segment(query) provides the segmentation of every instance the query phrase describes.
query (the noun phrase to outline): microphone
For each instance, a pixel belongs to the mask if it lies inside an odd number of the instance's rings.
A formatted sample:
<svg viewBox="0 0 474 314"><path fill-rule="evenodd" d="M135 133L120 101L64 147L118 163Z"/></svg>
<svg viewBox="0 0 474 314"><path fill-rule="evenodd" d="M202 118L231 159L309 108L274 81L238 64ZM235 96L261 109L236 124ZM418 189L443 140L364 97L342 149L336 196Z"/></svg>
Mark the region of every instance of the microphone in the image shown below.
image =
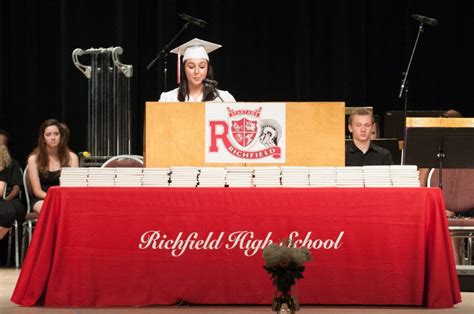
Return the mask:
<svg viewBox="0 0 474 314"><path fill-rule="evenodd" d="M439 23L436 19L416 14L413 14L412 17L414 19L417 21L418 21L427 25L435 27L439 25Z"/></svg>
<svg viewBox="0 0 474 314"><path fill-rule="evenodd" d="M186 14L180 13L177 15L182 19L199 27L203 28L207 26L207 22L203 20L195 18Z"/></svg>
<svg viewBox="0 0 474 314"><path fill-rule="evenodd" d="M219 83L215 80L208 79L204 79L203 82L204 85L207 86L212 87L216 87L218 84Z"/></svg>
<svg viewBox="0 0 474 314"><path fill-rule="evenodd" d="M203 82L204 85L211 88L211 89L213 93L215 98L220 98L218 99L222 102L224 102L224 101L221 96L220 96L218 91L216 87L218 84L219 83L215 80L208 79L204 79Z"/></svg>

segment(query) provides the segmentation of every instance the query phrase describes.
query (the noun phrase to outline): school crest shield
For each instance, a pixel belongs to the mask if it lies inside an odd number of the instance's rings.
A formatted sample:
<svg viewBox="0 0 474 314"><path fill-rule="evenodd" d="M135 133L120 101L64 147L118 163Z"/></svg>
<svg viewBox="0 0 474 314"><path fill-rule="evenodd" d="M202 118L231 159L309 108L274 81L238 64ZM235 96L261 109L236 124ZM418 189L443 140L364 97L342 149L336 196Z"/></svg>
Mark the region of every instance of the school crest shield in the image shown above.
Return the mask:
<svg viewBox="0 0 474 314"><path fill-rule="evenodd" d="M257 135L261 131L259 126L258 121L259 120L251 119L247 116L241 117L238 119L230 119L229 123L231 128L231 132L233 139L242 149L249 148L255 143L258 138Z"/></svg>

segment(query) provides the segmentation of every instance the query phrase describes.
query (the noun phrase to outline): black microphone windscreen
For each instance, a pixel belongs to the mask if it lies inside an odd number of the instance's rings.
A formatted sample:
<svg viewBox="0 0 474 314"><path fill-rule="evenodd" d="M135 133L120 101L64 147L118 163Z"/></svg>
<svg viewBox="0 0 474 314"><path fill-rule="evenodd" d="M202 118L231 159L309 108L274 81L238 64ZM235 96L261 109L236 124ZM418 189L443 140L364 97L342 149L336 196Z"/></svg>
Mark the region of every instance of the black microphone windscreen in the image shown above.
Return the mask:
<svg viewBox="0 0 474 314"><path fill-rule="evenodd" d="M436 19L416 14L414 14L413 13L412 18L415 19L415 20L430 26L434 27L439 25L439 23Z"/></svg>
<svg viewBox="0 0 474 314"><path fill-rule="evenodd" d="M204 85L214 87L218 85L218 82L215 80L208 79L204 79L203 83Z"/></svg>

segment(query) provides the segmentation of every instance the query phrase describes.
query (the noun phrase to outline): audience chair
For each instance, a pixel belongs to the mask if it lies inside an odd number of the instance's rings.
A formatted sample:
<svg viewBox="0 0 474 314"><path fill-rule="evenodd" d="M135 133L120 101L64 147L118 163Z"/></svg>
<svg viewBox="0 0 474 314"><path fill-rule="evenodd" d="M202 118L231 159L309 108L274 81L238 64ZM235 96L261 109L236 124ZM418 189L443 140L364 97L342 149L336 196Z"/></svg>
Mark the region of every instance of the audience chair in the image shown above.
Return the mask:
<svg viewBox="0 0 474 314"><path fill-rule="evenodd" d="M23 262L26 252L27 245L25 240L28 239L28 247L32 237L32 233L38 219L39 215L35 212L32 211L30 200L30 189L28 177L28 167L27 165L23 174L23 178L24 192L27 205L27 213L25 218L25 222L23 224L22 240L21 255L21 263Z"/></svg>
<svg viewBox="0 0 474 314"><path fill-rule="evenodd" d="M447 210L460 214L474 208L474 169L442 169L442 180L443 194L445 202L445 206ZM448 220L448 224L451 237L455 238L459 238L467 240L467 252L464 252L464 240L459 248L454 249L460 250L461 264L465 263L467 257L467 264L472 266L473 250L472 242L474 235L474 218L457 216ZM439 186L439 169L432 169L429 174L427 182L428 187L435 187Z"/></svg>
<svg viewBox="0 0 474 314"><path fill-rule="evenodd" d="M15 219L13 223L9 233L8 244L7 258L7 262L6 266L8 267L10 266L11 256L12 242L12 238L14 235L15 243L15 267L18 268L20 267L20 261L19 256L20 252L19 243L19 224L17 220ZM7 189L6 187L3 194L3 197L5 200L6 196ZM23 172L20 168L20 170L23 175ZM20 197L21 199L21 195L20 193Z"/></svg>
<svg viewBox="0 0 474 314"><path fill-rule="evenodd" d="M105 168L114 168L123 167L138 168L142 168L144 165L143 161L143 157L138 155L119 155L110 158L100 167Z"/></svg>
<svg viewBox="0 0 474 314"><path fill-rule="evenodd" d="M15 267L18 268L20 267L19 252L19 224L17 220L14 220L12 227L9 233L8 244L7 258L7 262L6 266L8 267L10 266L11 256L12 243L12 239L14 236L15 254Z"/></svg>

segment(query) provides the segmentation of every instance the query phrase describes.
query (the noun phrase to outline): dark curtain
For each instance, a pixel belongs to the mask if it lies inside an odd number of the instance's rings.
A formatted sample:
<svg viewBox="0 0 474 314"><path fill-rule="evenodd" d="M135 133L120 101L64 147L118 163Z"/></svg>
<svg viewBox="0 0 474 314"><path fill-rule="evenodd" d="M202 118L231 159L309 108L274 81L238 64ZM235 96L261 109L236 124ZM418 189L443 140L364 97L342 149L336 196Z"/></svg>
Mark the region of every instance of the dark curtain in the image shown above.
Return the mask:
<svg viewBox="0 0 474 314"><path fill-rule="evenodd" d="M145 67L179 30L184 23L176 14L183 13L208 21L209 26L204 29L190 26L172 47L196 37L222 44L223 48L210 55L220 88L230 91L238 101L345 101L348 106L373 105L376 114L382 115L387 110L403 110L403 101L398 98L399 88L419 26L410 16L415 13L437 18L441 22L439 27L425 27L410 71L408 108L412 110L439 110L456 108L468 116L473 116L474 90L473 68L474 46L474 1L410 0L384 1L366 0L342 1L296 0L292 1L152 0L83 0L79 1L57 0L1 0L0 5L0 58L1 62L0 127L11 132L13 153L22 163L35 145L38 127L43 120L53 117L66 122L72 131L71 148L76 151L86 150L88 81L72 64L71 53L76 48L123 46L121 62L135 66L132 87L133 151L141 155L142 149L144 102L157 99L163 88L163 62L158 63L148 72ZM168 55L168 90L176 86L176 56Z"/></svg>

